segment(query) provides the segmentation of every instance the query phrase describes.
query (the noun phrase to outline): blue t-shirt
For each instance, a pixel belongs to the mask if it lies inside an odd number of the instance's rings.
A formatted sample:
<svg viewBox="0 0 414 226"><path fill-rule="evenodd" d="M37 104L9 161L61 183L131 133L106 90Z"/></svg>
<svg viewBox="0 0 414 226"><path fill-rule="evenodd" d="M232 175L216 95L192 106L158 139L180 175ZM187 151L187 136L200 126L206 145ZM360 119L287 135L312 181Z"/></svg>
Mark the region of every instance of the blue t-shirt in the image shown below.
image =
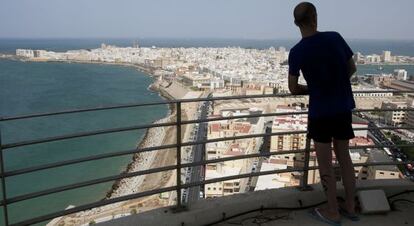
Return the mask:
<svg viewBox="0 0 414 226"><path fill-rule="evenodd" d="M308 85L309 97L309 118L317 118L331 116L350 111L355 107L355 103L352 92L348 69L348 61L354 55L351 49L339 33L335 32L319 32L311 36L303 38L290 50L288 62L289 62L289 74L295 76L299 76L301 71Z"/></svg>

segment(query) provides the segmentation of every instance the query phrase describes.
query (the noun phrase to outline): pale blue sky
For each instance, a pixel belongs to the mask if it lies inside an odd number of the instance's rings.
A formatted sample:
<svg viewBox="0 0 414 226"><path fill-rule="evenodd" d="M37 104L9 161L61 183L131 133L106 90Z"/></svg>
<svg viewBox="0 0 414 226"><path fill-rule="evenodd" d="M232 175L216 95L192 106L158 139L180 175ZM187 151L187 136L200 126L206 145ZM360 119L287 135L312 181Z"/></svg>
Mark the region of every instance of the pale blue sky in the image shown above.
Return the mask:
<svg viewBox="0 0 414 226"><path fill-rule="evenodd" d="M151 37L166 38L226 38L271 39L296 38L300 35L293 23L292 10L299 1L294 0L148 0L0 0L0 38L92 38L96 37L115 38L147 38ZM414 39L414 0L312 0L318 9L320 30L334 30L338 31L347 38L364 39Z"/></svg>

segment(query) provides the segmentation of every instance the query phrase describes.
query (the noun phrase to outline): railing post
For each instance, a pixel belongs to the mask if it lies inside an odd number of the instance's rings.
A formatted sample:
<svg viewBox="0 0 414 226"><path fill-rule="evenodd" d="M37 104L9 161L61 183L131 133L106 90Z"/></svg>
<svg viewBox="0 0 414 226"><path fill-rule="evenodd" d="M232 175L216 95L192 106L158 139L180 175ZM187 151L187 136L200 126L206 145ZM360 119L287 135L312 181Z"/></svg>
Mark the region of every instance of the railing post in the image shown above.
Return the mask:
<svg viewBox="0 0 414 226"><path fill-rule="evenodd" d="M177 201L176 205L173 209L174 212L178 212L184 210L185 208L182 203L181 196L181 184L182 186L181 179L181 142L182 144L181 131L182 122L181 115L181 103L179 100L176 104L176 146L177 144L176 151L176 176L176 184L177 188L176 191L177 197Z"/></svg>
<svg viewBox="0 0 414 226"><path fill-rule="evenodd" d="M0 171L1 175L2 191L2 197L4 205L3 207L4 219L5 225L7 226L9 225L8 216L7 201L6 188L4 172L5 172L4 168L4 164L2 144L2 140L1 127L0 130L0 165L1 163Z"/></svg>
<svg viewBox="0 0 414 226"><path fill-rule="evenodd" d="M303 192L304 191L312 190L312 187L308 185L308 173L309 169L310 151L310 138L307 137L306 139L305 156L304 155L303 176L301 182L300 188Z"/></svg>

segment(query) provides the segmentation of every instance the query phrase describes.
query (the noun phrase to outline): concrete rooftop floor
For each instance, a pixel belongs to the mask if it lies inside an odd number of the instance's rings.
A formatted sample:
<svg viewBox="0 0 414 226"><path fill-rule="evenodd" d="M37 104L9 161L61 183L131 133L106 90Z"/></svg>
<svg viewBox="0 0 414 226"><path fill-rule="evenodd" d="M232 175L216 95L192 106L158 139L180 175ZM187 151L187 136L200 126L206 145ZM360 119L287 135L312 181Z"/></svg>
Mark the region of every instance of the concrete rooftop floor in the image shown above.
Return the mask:
<svg viewBox="0 0 414 226"><path fill-rule="evenodd" d="M228 220L222 223L213 224L217 226L233 226L237 225L250 226L303 226L326 226L327 224L316 220L309 216L308 210L292 211L270 210L266 210L262 212L259 211ZM361 220L357 222L353 222L343 217L341 221L343 226L364 226L368 225L377 226L397 226L414 225L414 203L410 203L402 201L393 204L396 209L386 214L366 215L359 215ZM414 201L414 193L407 195L401 195L393 199L408 199Z"/></svg>
<svg viewBox="0 0 414 226"><path fill-rule="evenodd" d="M243 225L244 226L254 226L258 225L267 226L290 226L303 225L307 226L328 225L322 222L317 221L309 216L308 209L296 211L278 210L266 210L262 212L258 211L245 214L239 216L219 223L211 224L223 219L223 214L226 218L261 208L299 207L301 202L303 206L311 206L326 200L324 194L320 185L312 185L314 190L305 192L293 187L266 190L239 194L198 201L188 205L188 210L175 213L168 207L161 208L97 224L101 226L192 226L210 225L225 226ZM395 203L396 210L390 212L382 215L360 215L362 221L356 222L352 222L344 217L342 220L342 225L370 225L375 226L390 225L394 226L405 225L414 225L414 204L409 202L400 201ZM395 180L375 180L357 181L357 189L361 190L380 189L384 190L387 196L410 190L414 190L414 183L408 180L400 179ZM414 201L414 192L394 197L391 201L397 199L406 199ZM338 183L338 196L343 195L342 185Z"/></svg>

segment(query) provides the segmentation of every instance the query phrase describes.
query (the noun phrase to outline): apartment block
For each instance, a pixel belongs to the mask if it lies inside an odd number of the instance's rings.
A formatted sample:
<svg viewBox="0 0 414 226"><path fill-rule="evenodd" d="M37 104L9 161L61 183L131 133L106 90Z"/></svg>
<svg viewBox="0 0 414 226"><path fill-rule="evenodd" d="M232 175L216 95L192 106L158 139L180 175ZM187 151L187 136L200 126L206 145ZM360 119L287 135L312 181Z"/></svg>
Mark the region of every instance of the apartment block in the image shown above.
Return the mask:
<svg viewBox="0 0 414 226"><path fill-rule="evenodd" d="M385 116L384 116L386 121L395 125L400 125L404 123L406 112L404 109L407 109L407 103L403 101L392 101L390 102L383 102L381 108L384 109L402 109L401 111L397 110L393 111L389 111L385 112Z"/></svg>

